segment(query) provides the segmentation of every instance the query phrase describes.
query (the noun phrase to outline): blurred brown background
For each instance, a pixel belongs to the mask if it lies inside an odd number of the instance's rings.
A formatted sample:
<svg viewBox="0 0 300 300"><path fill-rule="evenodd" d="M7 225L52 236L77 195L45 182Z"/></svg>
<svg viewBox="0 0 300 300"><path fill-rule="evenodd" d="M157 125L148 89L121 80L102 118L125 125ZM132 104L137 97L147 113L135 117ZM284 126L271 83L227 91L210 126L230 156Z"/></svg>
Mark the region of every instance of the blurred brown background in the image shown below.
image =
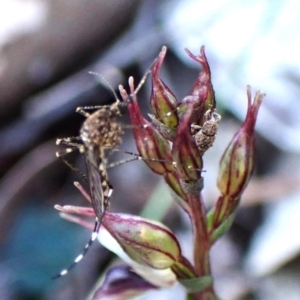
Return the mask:
<svg viewBox="0 0 300 300"><path fill-rule="evenodd" d="M128 76L133 75L137 83L164 44L169 48L161 76L180 99L189 93L199 71L198 66L182 58L186 46L197 55L201 45L205 43L222 120L215 147L205 156L205 197L208 207L218 197L215 185L219 158L245 115L245 110L237 104L246 102L245 85L253 83L255 88L262 88L267 94L264 111L259 115L256 174L246 193L231 232L215 246L212 257L217 289L222 297L229 300L266 299L300 299L299 275L300 225L299 211L299 137L295 133L299 127L298 101L300 70L299 62L291 59L293 53L280 56L283 52L272 44L272 51L261 51L262 63L245 64L256 57L262 39L286 27L299 28L296 24L280 22L284 12L293 21L291 3L279 1L269 7L268 19L255 15L251 28L268 28L260 35L247 33L252 48L242 47L238 51L232 40L245 46L245 40L234 38L237 30L248 32L239 17L233 31L226 30L226 17L232 10L238 16L246 11L252 12L263 4L252 0L245 6L241 2L227 1L214 6L202 1L178 1L95 0L91 1L69 0L7 0L0 3L0 85L0 297L4 300L67 299L78 300L85 299L99 276L114 256L96 243L82 262L67 276L52 282L51 277L67 266L80 251L89 237L89 232L61 219L53 208L54 204L86 205L85 201L72 184L79 177L55 157L55 138L77 136L84 118L74 112L77 106L108 104L115 100L111 92L88 71L99 72L115 88L121 83L126 86ZM191 251L188 247L189 225L185 215L174 205L168 206L169 193L159 185L159 178L151 173L142 162L134 162L112 169L109 176L115 189L112 199L112 210L138 214L150 198L160 198L166 206L165 223L176 231L188 256ZM149 107L150 85L149 79L137 97L146 116ZM137 152L129 129L124 138L122 149ZM69 159L84 172L84 161L75 153ZM195 17L181 7L183 2L200 15ZM157 295L155 299L174 299L172 292L168 295ZM213 28L225 27L215 38ZM287 45L293 41L295 33L290 33ZM125 154L119 153L112 161L124 158ZM276 77L278 81L272 85L267 79ZM217 40L224 48L218 47L212 42ZM279 61L281 68L270 67ZM154 210L150 213L154 216L160 212ZM274 85L281 89L275 94ZM127 123L129 119L125 116L122 122Z"/></svg>

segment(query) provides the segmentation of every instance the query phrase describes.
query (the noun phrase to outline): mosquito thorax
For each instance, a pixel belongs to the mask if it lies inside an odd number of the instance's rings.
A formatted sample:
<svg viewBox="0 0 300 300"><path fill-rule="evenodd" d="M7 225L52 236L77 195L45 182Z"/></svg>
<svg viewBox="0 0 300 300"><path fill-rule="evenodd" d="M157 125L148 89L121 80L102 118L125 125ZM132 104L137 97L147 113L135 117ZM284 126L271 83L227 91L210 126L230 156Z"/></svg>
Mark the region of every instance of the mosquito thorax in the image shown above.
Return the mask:
<svg viewBox="0 0 300 300"><path fill-rule="evenodd" d="M96 145L105 149L114 149L118 147L121 143L122 139L123 129L121 125L117 121L117 116L114 111L113 113L106 107L96 111L92 114L90 114L83 124L83 125L80 131L80 136L83 142L87 146L92 145Z"/></svg>

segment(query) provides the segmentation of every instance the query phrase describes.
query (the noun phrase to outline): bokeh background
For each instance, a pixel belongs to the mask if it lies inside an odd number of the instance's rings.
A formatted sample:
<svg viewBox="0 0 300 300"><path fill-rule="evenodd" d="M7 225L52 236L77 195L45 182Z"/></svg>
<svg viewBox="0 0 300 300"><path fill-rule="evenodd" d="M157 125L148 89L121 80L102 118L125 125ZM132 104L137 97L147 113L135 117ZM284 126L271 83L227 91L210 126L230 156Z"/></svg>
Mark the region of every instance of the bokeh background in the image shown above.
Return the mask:
<svg viewBox="0 0 300 300"><path fill-rule="evenodd" d="M233 300L261 299L265 300L300 299L300 267L299 263L300 243L300 116L300 54L300 3L292 0L249 0L218 0L214 1L194 0L1 0L0 5L0 254L0 299L7 300L67 299L77 300L86 299L97 279L114 259L113 255L96 243L82 262L67 276L54 282L50 278L71 263L89 238L90 232L63 220L53 208L54 204L84 205L85 201L73 185L73 181L81 179L55 157L55 138L77 135L84 118L74 112L77 106L109 104L115 100L111 92L88 71L98 72L115 88L121 83L126 86L128 76L133 75L137 82L165 44L169 50L160 75L180 100L190 92L199 70L199 65L189 59L184 52L185 47L197 55L201 45L205 45L218 104L218 111L223 116L215 145L205 156L205 185L204 196L208 207L215 201L218 194L215 185L219 159L227 144L242 122L246 111L246 85L250 84L254 90L263 90L267 95L259 113L257 128L257 153L256 172L245 194L232 229L213 249L212 262L217 290L224 299ZM111 210L137 214L142 211L154 218L161 219L177 233L187 256L191 254L189 224L187 218L176 206L160 179L149 171L142 162L133 162L110 170L110 178L115 189L111 202ZM178 286L170 290L140 299L183 299L183 292ZM149 106L150 85L148 80L139 94L139 102L146 116ZM121 149L136 152L131 134L128 129ZM77 154L69 159L84 172L84 162ZM125 154L119 153L112 161L124 158ZM125 115L122 121L126 124L129 120Z"/></svg>

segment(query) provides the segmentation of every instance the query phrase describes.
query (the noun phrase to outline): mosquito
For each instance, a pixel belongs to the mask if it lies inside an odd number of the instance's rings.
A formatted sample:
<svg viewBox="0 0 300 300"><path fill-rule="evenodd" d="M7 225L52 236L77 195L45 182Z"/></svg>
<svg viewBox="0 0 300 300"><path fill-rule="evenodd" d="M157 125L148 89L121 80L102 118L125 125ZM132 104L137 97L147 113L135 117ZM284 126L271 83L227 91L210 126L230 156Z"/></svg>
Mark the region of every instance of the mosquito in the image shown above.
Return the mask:
<svg viewBox="0 0 300 300"><path fill-rule="evenodd" d="M124 132L122 124L118 122L118 117L121 116L121 107L128 105L134 95L136 95L143 85L151 72L154 65L157 59L155 59L151 66L143 76L139 84L133 93L129 95L127 100L121 102L120 100L110 85L107 83L111 89L115 97L116 101L110 105L79 107L75 110L86 118L82 126L78 137L63 138L56 141L57 145L65 144L68 148L57 152L56 156L60 158L66 154L72 152L76 149L84 155L87 172L87 179L89 186L92 206L96 216L94 229L90 239L82 251L68 268L63 269L60 273L52 278L55 279L65 275L78 263L81 261L97 237L106 211L109 207L109 201L113 192L113 188L109 180L107 171L108 167L107 162L107 152L111 152L117 150L122 141L122 136ZM138 156L112 164L110 167L122 164L130 161L142 159ZM74 170L75 168L64 159L62 160ZM90 113L91 109L95 112Z"/></svg>

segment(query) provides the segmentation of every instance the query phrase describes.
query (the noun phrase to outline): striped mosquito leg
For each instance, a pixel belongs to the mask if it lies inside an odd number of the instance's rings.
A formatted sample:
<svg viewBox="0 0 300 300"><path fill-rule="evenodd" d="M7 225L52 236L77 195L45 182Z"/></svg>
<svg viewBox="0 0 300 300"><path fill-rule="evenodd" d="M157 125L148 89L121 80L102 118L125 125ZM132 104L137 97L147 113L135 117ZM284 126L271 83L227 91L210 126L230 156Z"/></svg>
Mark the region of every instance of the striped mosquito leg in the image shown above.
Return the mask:
<svg viewBox="0 0 300 300"><path fill-rule="evenodd" d="M129 159L127 160L123 160L109 165L108 167L111 168L115 166L121 165L121 164L132 161L137 160L149 161L158 162L168 163L171 164L176 167L176 162L174 161L170 161L162 159L150 158L145 158L138 154L126 151L123 151L127 154L135 156L136 158ZM188 166L188 168L193 169L200 171L204 171L205 170L195 168L192 166Z"/></svg>
<svg viewBox="0 0 300 300"><path fill-rule="evenodd" d="M79 137L68 137L70 138L65 138L57 139L56 142L57 145L65 145L69 147L64 149L56 152L56 156L60 158L61 157L76 150L78 150L81 152L83 151L83 147L81 138Z"/></svg>
<svg viewBox="0 0 300 300"><path fill-rule="evenodd" d="M61 138L56 140L56 145L61 145L78 146L82 144L82 142L81 137L77 136L79 137L75 137Z"/></svg>
<svg viewBox="0 0 300 300"><path fill-rule="evenodd" d="M85 111L92 110L96 110L106 108L110 109L109 108L112 106L110 105L97 105L93 106L88 106L78 107L76 108L76 112L81 113L82 113L82 110L84 113L88 113Z"/></svg>
<svg viewBox="0 0 300 300"><path fill-rule="evenodd" d="M64 269L58 274L56 276L52 277L52 279L56 279L66 275L70 270L76 266L76 264L80 262L88 251L91 246L96 239L98 235L98 233L100 229L102 220L104 216L104 212L100 221L96 216L94 229L91 236L91 237L89 241L85 246L82 252L77 256L73 262L68 268Z"/></svg>
<svg viewBox="0 0 300 300"><path fill-rule="evenodd" d="M95 223L94 228L89 241L85 246L82 252L77 256L73 262L68 268L64 269L58 274L51 279L56 279L66 275L70 270L76 266L76 264L80 262L88 251L96 239L98 235L105 212L105 209L102 214L98 220L98 217L95 218ZM74 182L75 186L88 201L91 202L91 198L79 182ZM112 190L109 190L108 197L108 198L111 196Z"/></svg>
<svg viewBox="0 0 300 300"><path fill-rule="evenodd" d="M118 161L119 162L112 163L106 166L106 169L110 169L115 167L118 166L125 164L132 161L141 160L145 160L142 157L137 154L136 153L136 157L131 158ZM130 154L132 153L125 152L125 153ZM133 153L132 155L134 155Z"/></svg>
<svg viewBox="0 0 300 300"><path fill-rule="evenodd" d="M176 162L163 159L151 158L145 158L143 157L139 154L134 153L132 152L124 151L125 153L136 157L136 159L131 159L134 160L142 160L147 161L160 162L167 163L171 164L176 165Z"/></svg>
<svg viewBox="0 0 300 300"><path fill-rule="evenodd" d="M130 162L138 160L148 161L157 162L169 163L175 165L176 165L176 162L172 162L167 160L162 159L150 158L145 158L138 154L132 152L124 151L127 154L134 156L134 157L118 161L110 164L106 166L106 169L110 169L127 163Z"/></svg>
<svg viewBox="0 0 300 300"><path fill-rule="evenodd" d="M84 174L77 168L73 165L67 160L63 158L67 154L72 152L78 150L78 147L76 146L72 146L74 147L71 147L57 151L56 153L56 157L57 157L73 171L79 175L82 178L86 181L87 181L87 176ZM80 145L81 147L83 146L81 145Z"/></svg>
<svg viewBox="0 0 300 300"><path fill-rule="evenodd" d="M86 112L84 107L77 107L76 112L81 114L82 115L87 118L90 116L90 113Z"/></svg>

